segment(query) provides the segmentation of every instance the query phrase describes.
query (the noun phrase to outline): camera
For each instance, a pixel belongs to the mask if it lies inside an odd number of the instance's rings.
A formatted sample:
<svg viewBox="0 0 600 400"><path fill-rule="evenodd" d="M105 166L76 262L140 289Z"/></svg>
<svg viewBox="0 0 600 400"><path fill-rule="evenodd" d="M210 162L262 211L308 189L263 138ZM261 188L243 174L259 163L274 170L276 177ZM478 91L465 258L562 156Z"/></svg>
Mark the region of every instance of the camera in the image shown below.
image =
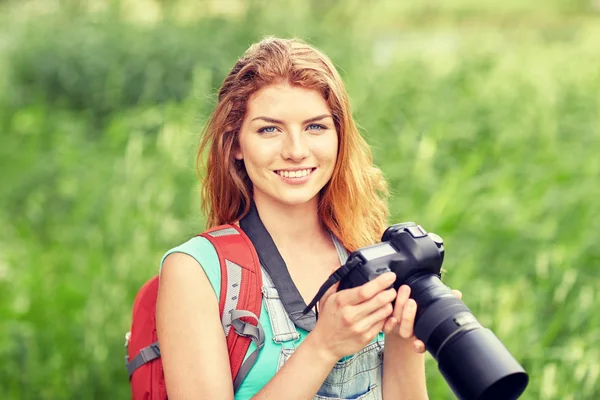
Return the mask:
<svg viewBox="0 0 600 400"><path fill-rule="evenodd" d="M339 281L338 291L359 286L390 270L396 274L396 280L393 286L397 291L404 283L411 288L411 297L417 302L417 311L414 328L415 336L424 342L427 350L437 362L439 370L459 400L506 400L517 399L524 391L528 383L528 376L525 371L491 330L483 327L464 303L452 294L451 290L441 282L441 269L445 253L443 241L437 234L427 232L420 226L410 221L390 226L383 234L381 243L359 249L350 254L347 262L332 274L305 311L310 309L330 286Z"/></svg>

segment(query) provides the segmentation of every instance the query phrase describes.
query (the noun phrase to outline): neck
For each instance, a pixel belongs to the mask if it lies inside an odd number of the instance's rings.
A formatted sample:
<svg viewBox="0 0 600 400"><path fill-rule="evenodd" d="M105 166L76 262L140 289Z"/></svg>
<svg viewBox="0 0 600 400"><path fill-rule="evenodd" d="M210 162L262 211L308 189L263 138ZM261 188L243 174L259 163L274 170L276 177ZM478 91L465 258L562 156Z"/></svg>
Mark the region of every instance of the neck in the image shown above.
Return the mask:
<svg viewBox="0 0 600 400"><path fill-rule="evenodd" d="M298 205L288 205L275 202L270 199L254 195L254 201L260 217L265 227L280 250L294 248L307 248L312 244L323 240L323 237L327 235L327 230L321 222L318 216L318 197L304 204Z"/></svg>

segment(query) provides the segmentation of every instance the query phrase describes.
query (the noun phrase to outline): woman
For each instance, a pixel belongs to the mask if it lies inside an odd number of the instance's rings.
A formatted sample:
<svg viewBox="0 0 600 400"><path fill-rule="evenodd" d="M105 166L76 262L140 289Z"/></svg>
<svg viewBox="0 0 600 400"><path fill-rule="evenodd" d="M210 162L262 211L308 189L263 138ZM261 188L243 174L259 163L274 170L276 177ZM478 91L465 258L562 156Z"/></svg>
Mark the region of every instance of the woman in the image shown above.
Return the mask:
<svg viewBox="0 0 600 400"><path fill-rule="evenodd" d="M355 127L343 83L331 61L322 53L300 41L268 38L249 48L222 83L216 107L207 127L198 158L207 152L203 184L203 205L210 227L227 223L237 223L252 210L256 211L286 264L293 293L298 293L305 306L311 300L327 277L345 261L346 252L378 242L387 225L386 186L379 169L373 166L369 148ZM424 344L412 336L416 305L406 285L396 291L388 289L396 277L391 271L360 287L337 292L334 285L319 302L319 317L314 327L305 327L283 314L291 329L288 340L279 340L273 313L285 312L278 302L279 296L265 296L260 320L265 330L266 340L256 363L234 397L264 399L350 398L427 399L424 369ZM171 399L202 398L234 399L227 350L218 310L219 271L214 248L204 239L197 237L167 253L163 259L157 313L157 326L168 393Z"/></svg>

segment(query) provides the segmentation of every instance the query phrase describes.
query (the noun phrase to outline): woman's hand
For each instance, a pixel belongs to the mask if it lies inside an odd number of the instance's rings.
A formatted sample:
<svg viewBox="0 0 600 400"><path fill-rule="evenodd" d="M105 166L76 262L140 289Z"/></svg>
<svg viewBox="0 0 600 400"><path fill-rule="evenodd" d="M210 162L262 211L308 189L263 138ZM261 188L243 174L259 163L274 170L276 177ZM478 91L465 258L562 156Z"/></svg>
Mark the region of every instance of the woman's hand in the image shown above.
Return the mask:
<svg viewBox="0 0 600 400"><path fill-rule="evenodd" d="M365 284L355 288L337 291L338 284L331 287L319 302L319 317L316 325L310 336L314 336L312 341L325 351L326 355L335 361L343 357L358 352L371 342L382 329L385 322L394 310L391 303L396 297L396 291L391 287L396 277L394 273L388 272Z"/></svg>
<svg viewBox="0 0 600 400"><path fill-rule="evenodd" d="M392 334L396 334L404 339L413 341L413 348L415 352L420 353L425 352L425 344L414 336L414 323L417 309L417 305L414 299L410 298L411 288L407 285L402 285L398 290L393 313L386 321L383 330L386 335ZM462 299L462 293L456 289L451 291L457 298Z"/></svg>

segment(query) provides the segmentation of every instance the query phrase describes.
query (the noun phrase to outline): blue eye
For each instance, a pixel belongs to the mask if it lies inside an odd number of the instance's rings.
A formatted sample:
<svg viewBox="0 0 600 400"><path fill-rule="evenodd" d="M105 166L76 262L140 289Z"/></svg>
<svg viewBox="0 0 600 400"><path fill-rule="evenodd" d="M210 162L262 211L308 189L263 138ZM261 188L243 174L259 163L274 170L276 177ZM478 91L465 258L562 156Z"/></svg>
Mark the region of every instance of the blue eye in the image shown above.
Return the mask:
<svg viewBox="0 0 600 400"><path fill-rule="evenodd" d="M326 129L326 127L320 124L312 124L308 125L307 129L312 130L321 130Z"/></svg>
<svg viewBox="0 0 600 400"><path fill-rule="evenodd" d="M273 133L275 132L277 128L274 126L268 126L261 128L257 131L260 133Z"/></svg>

